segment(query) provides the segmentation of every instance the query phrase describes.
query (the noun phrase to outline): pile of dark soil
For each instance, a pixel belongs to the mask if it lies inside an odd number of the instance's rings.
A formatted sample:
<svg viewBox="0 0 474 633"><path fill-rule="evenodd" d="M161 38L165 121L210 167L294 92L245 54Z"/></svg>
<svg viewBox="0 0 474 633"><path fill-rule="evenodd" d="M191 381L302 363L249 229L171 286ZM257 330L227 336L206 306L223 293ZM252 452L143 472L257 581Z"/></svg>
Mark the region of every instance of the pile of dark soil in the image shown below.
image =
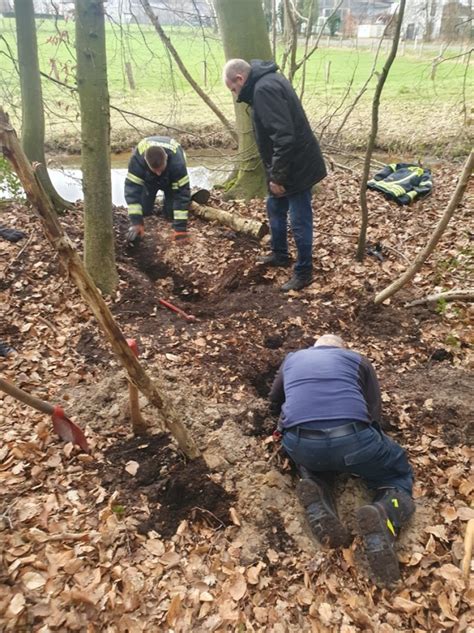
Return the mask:
<svg viewBox="0 0 474 633"><path fill-rule="evenodd" d="M153 529L165 538L171 537L182 520L188 519L197 523L204 522L215 528L230 524L229 510L235 500L235 495L230 494L214 481L207 466L202 458L187 463L177 451L169 436L163 433L142 438L138 437L119 442L107 450L105 464L102 468L102 483L107 489L120 491L116 504L119 513L130 513L133 508L140 520L138 532L144 534ZM142 518L143 511L135 510L141 494L146 497L150 511L149 516ZM126 466L132 462L139 465L134 476L126 470Z"/></svg>

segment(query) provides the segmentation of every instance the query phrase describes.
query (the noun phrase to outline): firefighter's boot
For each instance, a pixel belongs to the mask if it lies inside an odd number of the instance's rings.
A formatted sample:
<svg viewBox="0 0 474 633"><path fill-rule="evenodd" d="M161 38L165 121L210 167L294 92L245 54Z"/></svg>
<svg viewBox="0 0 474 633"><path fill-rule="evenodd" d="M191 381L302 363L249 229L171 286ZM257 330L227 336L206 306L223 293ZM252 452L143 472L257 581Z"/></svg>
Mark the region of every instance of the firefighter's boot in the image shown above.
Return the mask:
<svg viewBox="0 0 474 633"><path fill-rule="evenodd" d="M309 478L306 471L296 487L296 491L299 499L306 511L307 518L313 533L322 544L334 548L342 546L348 546L352 539L350 534L340 520L337 514L335 503L330 485L322 479L312 475Z"/></svg>
<svg viewBox="0 0 474 633"><path fill-rule="evenodd" d="M396 582L400 577L398 558L394 549L394 545L401 528L415 511L415 506L411 497L404 491L394 488L386 488L378 491L372 504L362 506L357 513L357 519L359 532L363 539L364 547L368 562L376 583L383 585L390 585Z"/></svg>

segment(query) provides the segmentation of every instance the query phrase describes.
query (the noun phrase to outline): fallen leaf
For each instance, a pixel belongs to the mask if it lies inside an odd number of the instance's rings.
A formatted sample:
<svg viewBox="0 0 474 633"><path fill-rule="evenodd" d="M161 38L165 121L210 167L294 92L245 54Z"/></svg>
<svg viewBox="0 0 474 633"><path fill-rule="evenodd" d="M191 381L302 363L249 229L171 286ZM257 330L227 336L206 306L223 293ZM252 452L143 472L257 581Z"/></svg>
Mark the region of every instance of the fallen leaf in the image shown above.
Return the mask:
<svg viewBox="0 0 474 633"><path fill-rule="evenodd" d="M25 596L21 593L16 593L10 602L8 608L8 612L15 616L19 615L23 611L25 607Z"/></svg>
<svg viewBox="0 0 474 633"><path fill-rule="evenodd" d="M451 506L448 506L441 511L441 514L447 523L454 521L458 516L457 509Z"/></svg>
<svg viewBox="0 0 474 633"><path fill-rule="evenodd" d="M438 603L445 617L454 621L458 621L458 619L453 615L447 594L443 592L438 597Z"/></svg>
<svg viewBox="0 0 474 633"><path fill-rule="evenodd" d="M148 539L144 545L148 552L150 552L153 556L157 556L159 557L163 555L165 551L165 547L162 541L158 539Z"/></svg>
<svg viewBox="0 0 474 633"><path fill-rule="evenodd" d="M39 588L45 585L46 579L40 574L36 572L26 572L22 577L22 581L25 586L30 590L34 590Z"/></svg>
<svg viewBox="0 0 474 633"><path fill-rule="evenodd" d="M431 398L429 398L425 400L423 404L424 408L428 410L428 411L432 411L433 409L433 399Z"/></svg>
<svg viewBox="0 0 474 633"><path fill-rule="evenodd" d="M234 576L231 580L231 584L229 588L229 592L232 598L237 602L245 595L247 588L247 584L243 575L239 573Z"/></svg>
<svg viewBox="0 0 474 633"><path fill-rule="evenodd" d="M318 608L318 612L321 618L322 623L327 626L329 626L332 620L333 614L333 610L330 604L326 602L322 602Z"/></svg>
<svg viewBox="0 0 474 633"><path fill-rule="evenodd" d="M237 513L234 507L232 507L229 509L229 513L232 521L234 525L241 526L241 524Z"/></svg>
<svg viewBox="0 0 474 633"><path fill-rule="evenodd" d="M468 521L474 518L474 508L471 508L467 506L462 506L457 508L457 511L459 519L463 521Z"/></svg>
<svg viewBox="0 0 474 633"><path fill-rule="evenodd" d="M434 571L434 574L448 581L452 586L452 587L458 591L462 591L465 587L465 580L460 569L453 564L452 563L448 563L439 568Z"/></svg>
<svg viewBox="0 0 474 633"><path fill-rule="evenodd" d="M254 607L253 611L256 619L260 624L266 624L268 620L268 609L263 607Z"/></svg>
<svg viewBox="0 0 474 633"><path fill-rule="evenodd" d="M264 565L261 561L255 566L250 567L247 571L247 579L250 584L255 585L258 583L258 578L260 573L264 566Z"/></svg>
<svg viewBox="0 0 474 633"><path fill-rule="evenodd" d="M178 565L181 559L180 555L178 554L174 551L169 551L163 555L160 559L160 562L167 567L172 567Z"/></svg>
<svg viewBox="0 0 474 633"><path fill-rule="evenodd" d="M305 587L298 591L298 592L296 596L297 598L298 603L303 606L306 605L311 605L314 599L314 592L309 589Z"/></svg>
<svg viewBox="0 0 474 633"><path fill-rule="evenodd" d="M135 476L139 468L139 463L135 461L131 460L131 461L126 462L125 469L130 475Z"/></svg>
<svg viewBox="0 0 474 633"><path fill-rule="evenodd" d="M176 620L179 615L181 608L181 598L179 594L176 594L172 599L169 607L167 613L166 619L168 626L173 627Z"/></svg>
<svg viewBox="0 0 474 633"><path fill-rule="evenodd" d="M418 610L422 608L422 605L404 598L400 596L396 596L393 601L393 608L398 611L400 611L411 614Z"/></svg>
<svg viewBox="0 0 474 633"><path fill-rule="evenodd" d="M211 602L214 600L213 595L206 591L202 591L199 596L199 600L202 602Z"/></svg>

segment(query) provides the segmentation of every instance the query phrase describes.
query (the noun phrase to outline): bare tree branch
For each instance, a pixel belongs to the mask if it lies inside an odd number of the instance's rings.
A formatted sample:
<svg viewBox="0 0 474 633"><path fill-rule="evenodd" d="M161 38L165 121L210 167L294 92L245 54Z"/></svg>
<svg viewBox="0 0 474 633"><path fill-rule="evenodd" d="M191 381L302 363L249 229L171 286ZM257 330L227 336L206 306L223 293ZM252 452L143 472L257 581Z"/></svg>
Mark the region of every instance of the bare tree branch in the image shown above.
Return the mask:
<svg viewBox="0 0 474 633"><path fill-rule="evenodd" d="M372 123L365 158L360 190L361 220L361 224L356 257L358 261L362 261L365 254L366 237L368 222L368 213L366 189L370 168L371 157L377 136L378 126L378 113L381 94L390 69L397 53L406 0L400 0L397 21L395 27L395 31L392 42L392 47L381 73L376 87L372 104Z"/></svg>
<svg viewBox="0 0 474 633"><path fill-rule="evenodd" d="M336 140L347 121L365 92L367 91L369 84L376 70L378 59L385 34L393 18L393 15L390 21L385 29L383 34L379 40L376 52L371 70L369 75L351 104L347 109L342 121L337 130L333 139Z"/></svg>
<svg viewBox="0 0 474 633"><path fill-rule="evenodd" d="M470 289L464 289L454 290L432 294L422 298L410 302L406 304L406 307L411 307L424 304L425 303L436 302L440 300L449 301L474 301L474 288Z"/></svg>
<svg viewBox="0 0 474 633"><path fill-rule="evenodd" d="M234 139L237 140L237 136L233 126L220 110L200 87L187 70L178 53L171 41L164 31L157 16L153 11L148 0L139 0L142 6L170 55L172 56L178 67L185 78L195 91L223 124Z"/></svg>

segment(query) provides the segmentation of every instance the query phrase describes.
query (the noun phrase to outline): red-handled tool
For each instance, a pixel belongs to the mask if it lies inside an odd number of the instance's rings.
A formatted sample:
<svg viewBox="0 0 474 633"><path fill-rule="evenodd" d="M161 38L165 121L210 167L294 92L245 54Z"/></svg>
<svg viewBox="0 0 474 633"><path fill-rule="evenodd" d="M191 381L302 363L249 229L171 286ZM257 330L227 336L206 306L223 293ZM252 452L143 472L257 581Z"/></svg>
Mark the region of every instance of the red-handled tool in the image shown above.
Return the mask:
<svg viewBox="0 0 474 633"><path fill-rule="evenodd" d="M159 299L159 303L161 304L170 310L175 312L184 318L187 322L192 322L196 320L196 316L188 314L185 311L169 302L163 299Z"/></svg>
<svg viewBox="0 0 474 633"><path fill-rule="evenodd" d="M54 406L29 394L13 384L1 378L0 379L0 389L9 395L23 403L41 412L52 416L53 429L62 440L78 445L84 451L88 453L89 449L86 437L80 428L65 416L63 409L59 405Z"/></svg>

